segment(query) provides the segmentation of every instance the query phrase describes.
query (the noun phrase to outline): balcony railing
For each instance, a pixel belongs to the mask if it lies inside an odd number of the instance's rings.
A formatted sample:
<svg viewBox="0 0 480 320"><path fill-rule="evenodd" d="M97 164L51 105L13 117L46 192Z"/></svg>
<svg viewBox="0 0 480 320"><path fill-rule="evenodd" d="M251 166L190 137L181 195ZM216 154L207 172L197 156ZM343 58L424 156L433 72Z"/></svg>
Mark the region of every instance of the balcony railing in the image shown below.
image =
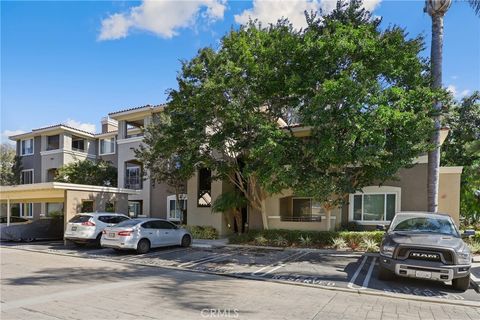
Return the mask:
<svg viewBox="0 0 480 320"><path fill-rule="evenodd" d="M290 222L321 222L321 216L281 216L281 221Z"/></svg>

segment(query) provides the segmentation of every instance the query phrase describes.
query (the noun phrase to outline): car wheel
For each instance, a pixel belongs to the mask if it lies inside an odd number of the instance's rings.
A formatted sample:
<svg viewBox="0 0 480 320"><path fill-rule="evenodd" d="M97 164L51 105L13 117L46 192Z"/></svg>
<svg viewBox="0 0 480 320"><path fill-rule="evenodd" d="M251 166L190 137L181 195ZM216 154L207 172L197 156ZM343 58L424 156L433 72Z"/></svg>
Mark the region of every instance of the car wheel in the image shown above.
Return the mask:
<svg viewBox="0 0 480 320"><path fill-rule="evenodd" d="M466 276L461 278L453 279L452 282L454 289L464 292L465 291L469 288L470 282L470 275L468 275Z"/></svg>
<svg viewBox="0 0 480 320"><path fill-rule="evenodd" d="M149 240L145 239L141 239L138 243L137 245L137 249L136 250L138 254L143 254L147 253L150 249L150 244Z"/></svg>
<svg viewBox="0 0 480 320"><path fill-rule="evenodd" d="M394 277L394 273L386 268L380 265L379 267L378 278L379 280L388 281L393 279Z"/></svg>
<svg viewBox="0 0 480 320"><path fill-rule="evenodd" d="M101 248L101 241L102 233L98 234L95 240L94 245L97 248Z"/></svg>
<svg viewBox="0 0 480 320"><path fill-rule="evenodd" d="M189 247L191 244L191 237L188 235L184 235L182 238L181 242L181 246L184 247Z"/></svg>

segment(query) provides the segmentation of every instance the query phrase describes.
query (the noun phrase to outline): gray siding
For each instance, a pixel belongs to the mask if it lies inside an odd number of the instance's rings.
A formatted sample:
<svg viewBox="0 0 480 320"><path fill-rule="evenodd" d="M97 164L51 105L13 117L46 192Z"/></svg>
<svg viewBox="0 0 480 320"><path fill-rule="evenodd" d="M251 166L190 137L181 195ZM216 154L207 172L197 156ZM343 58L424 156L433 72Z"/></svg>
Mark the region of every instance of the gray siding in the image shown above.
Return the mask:
<svg viewBox="0 0 480 320"><path fill-rule="evenodd" d="M40 154L41 146L41 137L34 137L34 154L26 156L21 156L21 161L23 169L24 170L30 169L34 169L34 183L38 183L43 182L41 179L41 158ZM17 140L17 155L20 155L21 140Z"/></svg>

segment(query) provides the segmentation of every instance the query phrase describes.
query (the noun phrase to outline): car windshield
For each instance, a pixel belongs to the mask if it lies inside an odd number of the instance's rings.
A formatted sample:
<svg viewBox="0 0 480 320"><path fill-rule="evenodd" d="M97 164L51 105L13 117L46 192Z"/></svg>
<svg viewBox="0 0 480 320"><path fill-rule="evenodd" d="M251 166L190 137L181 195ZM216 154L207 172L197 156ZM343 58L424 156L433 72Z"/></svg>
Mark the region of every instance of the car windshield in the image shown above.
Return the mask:
<svg viewBox="0 0 480 320"><path fill-rule="evenodd" d="M434 233L445 234L454 236L458 237L457 231L451 220L447 218L429 217L411 217L413 216L399 217L397 216L392 223L391 230L396 231L420 232L425 233Z"/></svg>
<svg viewBox="0 0 480 320"><path fill-rule="evenodd" d="M135 219L129 219L131 220L126 220L117 224L116 227L132 227L144 221L145 220Z"/></svg>

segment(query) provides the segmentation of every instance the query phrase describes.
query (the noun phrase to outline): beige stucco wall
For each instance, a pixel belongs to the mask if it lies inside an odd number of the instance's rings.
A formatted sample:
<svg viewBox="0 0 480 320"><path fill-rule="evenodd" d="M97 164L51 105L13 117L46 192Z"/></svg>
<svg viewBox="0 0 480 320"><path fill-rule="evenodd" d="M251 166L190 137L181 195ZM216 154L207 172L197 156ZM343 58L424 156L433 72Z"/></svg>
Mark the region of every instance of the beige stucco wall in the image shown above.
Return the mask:
<svg viewBox="0 0 480 320"><path fill-rule="evenodd" d="M197 199L198 177L196 173L193 177L188 180L187 185L187 195L188 199L187 204L187 225L211 226L218 230L219 234L223 236L231 232L228 227L224 214L220 213L213 213L210 207L197 207ZM212 182L211 186L212 198L212 202L227 189L227 184L217 180Z"/></svg>
<svg viewBox="0 0 480 320"><path fill-rule="evenodd" d="M444 213L450 214L455 221L457 225L459 225L460 211L460 193L461 173L442 173L442 167L440 172L439 191L438 200L439 202L438 211Z"/></svg>
<svg viewBox="0 0 480 320"><path fill-rule="evenodd" d="M269 197L265 200L265 204L268 221L268 227L271 229L282 229L299 230L327 231L327 223L326 216L322 216L321 222L301 222L285 221L281 221L280 216L280 198L286 197L293 196L292 190L284 190L282 193L273 195ZM331 216L331 228L340 223L341 211L340 209L333 209ZM261 225L254 225L250 224L250 229L258 229L262 227Z"/></svg>
<svg viewBox="0 0 480 320"><path fill-rule="evenodd" d="M107 192L93 192L85 191L69 190L65 190L64 205L65 222L69 220L76 214L81 212L82 202L84 200L92 200L93 202L94 211L102 212L105 211L105 204L110 201L111 202L115 202L115 212L124 214L128 215L128 198L127 194L119 194Z"/></svg>

